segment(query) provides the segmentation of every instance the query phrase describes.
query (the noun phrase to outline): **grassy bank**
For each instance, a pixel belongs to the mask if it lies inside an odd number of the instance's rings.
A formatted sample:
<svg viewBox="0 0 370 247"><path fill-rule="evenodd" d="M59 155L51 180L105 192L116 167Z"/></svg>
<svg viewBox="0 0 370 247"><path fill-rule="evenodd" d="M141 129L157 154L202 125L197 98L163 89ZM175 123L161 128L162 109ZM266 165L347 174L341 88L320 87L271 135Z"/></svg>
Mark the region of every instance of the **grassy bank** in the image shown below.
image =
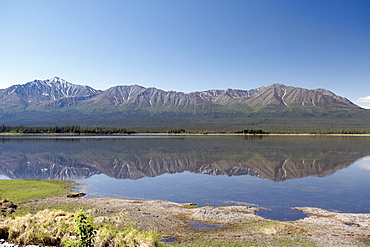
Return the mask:
<svg viewBox="0 0 370 247"><path fill-rule="evenodd" d="M17 204L18 208L14 214L0 216L0 238L18 244L35 244L43 246L68 246L72 247L91 246L160 246L158 234L154 231L141 231L125 224L115 225L104 219L97 223L92 217L81 209L77 210L75 209L81 206L78 202L74 203L64 203L56 202L38 206L37 201L43 198L56 196L65 197L77 183L70 181L61 181L7 180L0 180L0 200L9 205L9 201Z"/></svg>
<svg viewBox="0 0 370 247"><path fill-rule="evenodd" d="M72 188L77 184L72 181L63 181L53 180L45 181L23 180L0 180L0 199L7 199L16 203L20 203L28 201L28 200L40 198L66 194L70 193Z"/></svg>

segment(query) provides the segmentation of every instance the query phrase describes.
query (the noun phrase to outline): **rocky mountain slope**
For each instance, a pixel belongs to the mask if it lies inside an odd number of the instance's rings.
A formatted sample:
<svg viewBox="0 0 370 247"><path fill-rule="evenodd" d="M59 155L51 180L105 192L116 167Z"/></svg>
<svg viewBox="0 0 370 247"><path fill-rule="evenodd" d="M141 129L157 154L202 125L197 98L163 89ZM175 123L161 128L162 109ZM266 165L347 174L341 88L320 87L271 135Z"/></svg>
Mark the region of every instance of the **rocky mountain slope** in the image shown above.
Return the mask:
<svg viewBox="0 0 370 247"><path fill-rule="evenodd" d="M337 117L341 119L341 128L351 128L361 126L370 121L369 111L364 110L347 99L339 96L325 89L316 89L312 90L276 84L249 90L232 89L222 90L212 90L187 93L163 90L155 88L147 88L136 85L115 86L103 91L94 89L88 86L83 86L70 83L58 77L45 80L35 80L22 85L16 85L0 90L0 124L11 125L49 125L116 126L134 128L175 128L179 127L192 128L208 127L217 129L234 126L251 125L265 128L266 117L273 120L284 119L283 123L279 120L274 124L270 122L268 126L285 126L294 123L293 127L306 125L310 128L318 123L325 126L338 125ZM330 123L321 120L325 117ZM300 118L293 121L287 119ZM344 122L344 118L352 119Z"/></svg>
<svg viewBox="0 0 370 247"><path fill-rule="evenodd" d="M70 83L58 77L48 80L35 80L22 85L15 85L0 91L0 107L5 109L9 105L17 105L26 107L42 106L46 106L54 108L63 107L67 107L73 105L80 105L112 107L117 108L123 106L134 108L146 108L150 107L180 109L210 109L210 107L218 107L234 105L240 105L247 106L253 109L258 109L270 106L279 107L304 106L335 107L359 108L348 100L324 89L317 89L311 90L287 86L280 84L274 84L267 87L261 87L256 89L246 90L229 89L225 90L212 90L188 93L161 90L156 88L147 88L137 85L112 87L104 91L96 90L88 86L83 86Z"/></svg>
<svg viewBox="0 0 370 247"><path fill-rule="evenodd" d="M44 80L35 80L22 85L15 85L8 88L0 91L0 101L1 107L13 106L26 107L45 103L50 102L54 102L63 99L68 99L72 98L77 99L84 99L100 94L101 92L100 90L96 90L88 86L83 86L72 84L58 77L53 77L55 78Z"/></svg>

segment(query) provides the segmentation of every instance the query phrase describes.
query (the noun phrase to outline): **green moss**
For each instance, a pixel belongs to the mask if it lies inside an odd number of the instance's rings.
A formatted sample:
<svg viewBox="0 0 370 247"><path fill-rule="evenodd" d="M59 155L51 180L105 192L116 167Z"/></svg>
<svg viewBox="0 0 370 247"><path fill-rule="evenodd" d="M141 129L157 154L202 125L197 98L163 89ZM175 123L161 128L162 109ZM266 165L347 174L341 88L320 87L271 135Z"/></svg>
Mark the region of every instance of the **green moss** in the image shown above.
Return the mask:
<svg viewBox="0 0 370 247"><path fill-rule="evenodd" d="M162 246L164 246L171 247L169 246L184 247L248 247L259 246L252 242L242 242L244 243L233 241L211 240L209 239L197 239L192 243L178 244L174 245L168 244Z"/></svg>
<svg viewBox="0 0 370 247"><path fill-rule="evenodd" d="M370 238L368 237L361 237L357 239L358 241L359 246L370 246Z"/></svg>
<svg viewBox="0 0 370 247"><path fill-rule="evenodd" d="M170 247L172 246L177 247L265 247L272 246L291 247L296 246L309 247L313 247L317 246L315 242L307 240L303 236L287 235L267 236L265 235L255 234L248 239L249 240L244 239L239 241L237 240L224 240L214 239L200 238L190 239L186 240L181 243L173 243L163 244L163 246Z"/></svg>
<svg viewBox="0 0 370 247"><path fill-rule="evenodd" d="M70 181L45 181L23 180L0 180L0 199L7 199L16 203L24 202L29 200L34 199L53 196L58 195L68 194L71 190L77 183Z"/></svg>
<svg viewBox="0 0 370 247"><path fill-rule="evenodd" d="M318 246L313 242L296 238L287 239L281 238L275 238L273 241L272 247L273 246L279 247L277 246L286 247L292 247L296 246L307 247L313 247Z"/></svg>
<svg viewBox="0 0 370 247"><path fill-rule="evenodd" d="M134 200L136 201L129 201L130 203L137 204L141 204L145 202L146 201L140 201Z"/></svg>
<svg viewBox="0 0 370 247"><path fill-rule="evenodd" d="M188 209L192 209L197 208L199 207L195 204L189 203L184 203L183 205L182 203L182 208Z"/></svg>

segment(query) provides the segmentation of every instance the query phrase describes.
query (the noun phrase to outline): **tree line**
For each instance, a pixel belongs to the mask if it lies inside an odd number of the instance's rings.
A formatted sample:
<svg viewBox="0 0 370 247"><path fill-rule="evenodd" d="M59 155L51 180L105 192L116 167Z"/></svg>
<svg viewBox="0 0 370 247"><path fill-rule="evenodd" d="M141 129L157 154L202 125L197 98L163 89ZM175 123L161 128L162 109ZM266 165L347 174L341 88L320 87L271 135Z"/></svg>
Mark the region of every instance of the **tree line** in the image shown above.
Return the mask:
<svg viewBox="0 0 370 247"><path fill-rule="evenodd" d="M370 134L370 129L300 129L291 129L269 130L258 128L247 128L239 130L225 130L221 131L213 130L201 130L178 128L169 128L171 129L161 128L161 130L149 130L141 129L140 133L158 133L179 134L215 134L230 133L250 135L279 134L303 134L303 133L320 135L321 134ZM34 134L94 134L98 135L121 134L130 134L139 133L136 131L131 129L119 127L83 127L75 125L65 126L21 126L23 125L16 126L0 125L0 133Z"/></svg>
<svg viewBox="0 0 370 247"><path fill-rule="evenodd" d="M54 126L50 127L42 126L12 126L0 125L0 133L13 133L36 134L52 133L59 134L132 134L137 132L126 128L114 127L83 127L74 125L68 126Z"/></svg>

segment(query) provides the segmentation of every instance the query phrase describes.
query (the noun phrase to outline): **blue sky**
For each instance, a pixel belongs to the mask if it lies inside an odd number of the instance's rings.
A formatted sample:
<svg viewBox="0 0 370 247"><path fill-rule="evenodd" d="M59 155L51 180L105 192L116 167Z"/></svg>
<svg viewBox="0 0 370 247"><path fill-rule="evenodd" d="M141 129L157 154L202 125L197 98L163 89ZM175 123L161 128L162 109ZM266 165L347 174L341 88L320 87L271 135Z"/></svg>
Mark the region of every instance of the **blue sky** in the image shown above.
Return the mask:
<svg viewBox="0 0 370 247"><path fill-rule="evenodd" d="M0 89L38 79L46 79L58 76L72 83L88 85L98 89L106 89L112 86L136 84L149 87L186 92L214 89L250 89L277 83L306 88L325 88L362 106L370 108L370 0L182 0L52 0L0 0Z"/></svg>

